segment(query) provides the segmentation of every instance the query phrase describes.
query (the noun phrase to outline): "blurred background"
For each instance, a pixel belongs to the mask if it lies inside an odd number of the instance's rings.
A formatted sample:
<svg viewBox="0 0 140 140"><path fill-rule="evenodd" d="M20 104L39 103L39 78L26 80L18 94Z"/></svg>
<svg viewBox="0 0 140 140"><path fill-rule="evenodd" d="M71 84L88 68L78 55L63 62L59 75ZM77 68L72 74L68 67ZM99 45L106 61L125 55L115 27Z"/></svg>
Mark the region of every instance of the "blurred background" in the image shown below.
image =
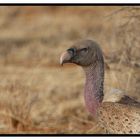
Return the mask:
<svg viewBox="0 0 140 140"><path fill-rule="evenodd" d="M72 45L76 41L84 39L92 39L98 42L103 50L106 64L105 81L105 95L113 88L118 89L129 95L134 96L138 101L140 98L140 19L140 6L134 6L127 7L123 6L42 6L1 6L0 9L0 133L71 133L102 133L101 129L97 127L95 122L88 112L85 107L83 95L84 78L85 78L81 68L72 64L68 64L62 67L59 64L59 60L61 53Z"/></svg>

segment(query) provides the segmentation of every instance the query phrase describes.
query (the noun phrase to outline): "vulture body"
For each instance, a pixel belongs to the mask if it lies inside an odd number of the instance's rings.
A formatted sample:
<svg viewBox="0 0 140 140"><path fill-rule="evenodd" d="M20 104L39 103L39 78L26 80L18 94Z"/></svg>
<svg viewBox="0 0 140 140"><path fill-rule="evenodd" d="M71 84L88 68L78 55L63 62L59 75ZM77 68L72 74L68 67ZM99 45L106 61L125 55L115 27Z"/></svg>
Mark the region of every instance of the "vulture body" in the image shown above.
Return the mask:
<svg viewBox="0 0 140 140"><path fill-rule="evenodd" d="M84 95L86 106L88 110L97 120L100 126L104 128L105 129L107 133L120 134L139 134L140 132L140 103L127 96L122 96L122 98L117 102L103 102L104 96L103 90L104 78L104 60L102 52L99 45L94 41L90 40L83 40L74 44L67 50L61 55L60 60L61 66L65 63L74 63L82 67L85 73L86 77L84 93Z"/></svg>

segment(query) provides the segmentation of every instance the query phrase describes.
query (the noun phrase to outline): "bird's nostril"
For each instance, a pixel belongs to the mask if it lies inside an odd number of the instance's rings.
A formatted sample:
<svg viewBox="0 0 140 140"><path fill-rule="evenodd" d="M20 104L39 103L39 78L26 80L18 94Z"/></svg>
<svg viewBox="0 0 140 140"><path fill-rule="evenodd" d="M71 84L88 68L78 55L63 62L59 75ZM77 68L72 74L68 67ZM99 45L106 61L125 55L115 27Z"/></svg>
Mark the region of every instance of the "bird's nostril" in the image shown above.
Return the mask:
<svg viewBox="0 0 140 140"><path fill-rule="evenodd" d="M70 51L74 54L76 51L76 49L74 48L70 48L66 51Z"/></svg>

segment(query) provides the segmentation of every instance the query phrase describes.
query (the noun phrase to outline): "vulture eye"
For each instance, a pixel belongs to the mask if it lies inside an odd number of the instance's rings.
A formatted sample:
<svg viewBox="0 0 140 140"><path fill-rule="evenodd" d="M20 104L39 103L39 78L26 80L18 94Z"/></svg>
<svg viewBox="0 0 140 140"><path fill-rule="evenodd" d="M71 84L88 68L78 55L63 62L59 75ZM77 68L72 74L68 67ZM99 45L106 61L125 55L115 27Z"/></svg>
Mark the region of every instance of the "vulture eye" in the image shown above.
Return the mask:
<svg viewBox="0 0 140 140"><path fill-rule="evenodd" d="M88 50L88 48L82 48L81 51L83 52L87 52Z"/></svg>

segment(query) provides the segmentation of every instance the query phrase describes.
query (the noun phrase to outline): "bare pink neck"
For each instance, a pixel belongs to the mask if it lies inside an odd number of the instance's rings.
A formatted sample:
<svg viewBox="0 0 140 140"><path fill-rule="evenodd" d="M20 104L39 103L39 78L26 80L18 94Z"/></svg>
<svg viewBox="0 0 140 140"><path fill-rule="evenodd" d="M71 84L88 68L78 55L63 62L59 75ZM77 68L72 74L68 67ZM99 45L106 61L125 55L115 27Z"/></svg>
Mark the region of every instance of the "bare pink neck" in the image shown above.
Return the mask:
<svg viewBox="0 0 140 140"><path fill-rule="evenodd" d="M100 105L103 99L103 89L104 73L104 65L103 61L102 63L98 62L100 63L97 63L93 65L93 64L88 67L83 67L84 71L85 71L86 77L85 87L84 94L86 106L90 113L95 116L97 112L98 108Z"/></svg>

